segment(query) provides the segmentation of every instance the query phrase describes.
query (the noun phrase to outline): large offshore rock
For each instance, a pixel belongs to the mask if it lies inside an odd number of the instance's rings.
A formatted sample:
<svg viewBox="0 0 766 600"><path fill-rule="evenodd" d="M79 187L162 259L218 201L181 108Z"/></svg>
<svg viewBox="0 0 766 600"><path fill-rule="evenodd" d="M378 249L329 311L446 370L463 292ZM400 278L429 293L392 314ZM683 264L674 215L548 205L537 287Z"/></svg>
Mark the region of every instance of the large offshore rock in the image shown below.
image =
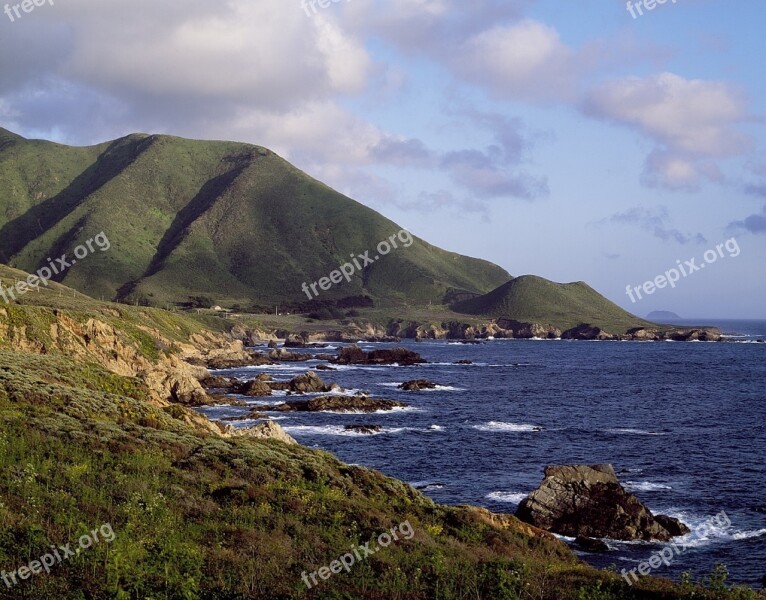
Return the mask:
<svg viewBox="0 0 766 600"><path fill-rule="evenodd" d="M633 495L625 490L619 482L612 465L594 465L548 466L545 470L545 477L539 488L531 493L519 505L516 515L519 519L546 530L573 537L606 538L625 540L666 541L677 535L682 535L689 532L689 528L676 519L660 515L656 517Z"/></svg>

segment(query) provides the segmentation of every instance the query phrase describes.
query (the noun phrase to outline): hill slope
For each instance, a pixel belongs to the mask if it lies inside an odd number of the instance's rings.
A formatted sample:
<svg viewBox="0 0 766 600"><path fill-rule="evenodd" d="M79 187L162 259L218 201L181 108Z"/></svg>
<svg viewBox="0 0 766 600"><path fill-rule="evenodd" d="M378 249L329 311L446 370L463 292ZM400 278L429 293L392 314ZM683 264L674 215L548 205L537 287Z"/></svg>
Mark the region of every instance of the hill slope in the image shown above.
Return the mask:
<svg viewBox="0 0 766 600"><path fill-rule="evenodd" d="M222 305L308 301L301 284L315 282L359 254L377 255L376 245L401 231L401 227L372 210L318 182L265 148L241 143L196 141L166 136L136 134L92 147L76 148L39 140L27 140L0 128L0 261L33 273L51 258L62 256L103 230L111 245L108 251L94 251L57 280L95 297L126 300L142 298L153 304L188 300L189 296L208 296ZM400 240L398 249L319 296L323 299L367 294L384 303L439 303L450 289L482 294L510 278L506 271L488 262L450 253L417 239L406 249Z"/></svg>
<svg viewBox="0 0 766 600"><path fill-rule="evenodd" d="M622 333L632 327L649 325L649 323L627 312L601 295L583 282L564 284L555 283L537 276L527 275L515 278L487 294L457 303L452 306L453 310L469 314L508 318L526 322L549 323L562 329L568 329L582 323L588 323L597 325L613 333Z"/></svg>

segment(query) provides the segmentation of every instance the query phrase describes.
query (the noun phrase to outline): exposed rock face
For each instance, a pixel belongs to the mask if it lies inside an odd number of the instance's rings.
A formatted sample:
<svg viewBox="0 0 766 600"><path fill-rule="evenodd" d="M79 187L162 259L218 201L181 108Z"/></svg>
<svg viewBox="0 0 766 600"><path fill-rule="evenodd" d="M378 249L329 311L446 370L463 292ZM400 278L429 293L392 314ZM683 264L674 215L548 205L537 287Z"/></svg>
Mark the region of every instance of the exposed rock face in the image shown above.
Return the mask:
<svg viewBox="0 0 766 600"><path fill-rule="evenodd" d="M618 339L614 336L606 332L599 327L588 324L581 324L560 334L562 339L585 340L609 340Z"/></svg>
<svg viewBox="0 0 766 600"><path fill-rule="evenodd" d="M238 428L228 425L225 430L226 435L232 437L246 437L256 439L274 439L290 445L296 445L299 443L288 434L275 421L266 421L247 428Z"/></svg>
<svg viewBox="0 0 766 600"><path fill-rule="evenodd" d="M628 339L640 341L658 341L663 339L662 334L657 329L638 327L628 330L626 334Z"/></svg>
<svg viewBox="0 0 766 600"><path fill-rule="evenodd" d="M660 330L653 328L646 328L638 327L629 330L626 334L627 339L636 340L646 340L661 341L665 340L682 341L720 341L723 339L721 331L717 328L711 327L684 329L675 328L666 330Z"/></svg>
<svg viewBox="0 0 766 600"><path fill-rule="evenodd" d="M418 380L414 380L408 381L398 386L398 388L407 391L419 391L423 389L435 389L438 385L424 379L420 379Z"/></svg>
<svg viewBox="0 0 766 600"><path fill-rule="evenodd" d="M227 390L236 386L238 382L234 379L215 375L209 375L200 380L200 383L207 389L212 389Z"/></svg>
<svg viewBox="0 0 766 600"><path fill-rule="evenodd" d="M316 412L323 411L346 412L361 412L370 413L382 410L392 410L398 407L407 407L405 403L387 400L375 399L364 396L322 396L305 400L294 400L274 406L258 406L253 408L256 410L286 412Z"/></svg>
<svg viewBox="0 0 766 600"><path fill-rule="evenodd" d="M337 357L332 362L339 364L392 364L397 363L401 365L411 365L425 363L426 361L418 354L405 348L385 349L376 350L369 352L364 351L356 345L352 345L341 349Z"/></svg>
<svg viewBox="0 0 766 600"><path fill-rule="evenodd" d="M268 382L267 385L273 390L284 390L296 393L325 393L341 389L339 385L334 383L327 383L320 378L314 371L309 371L304 374L296 376L288 382Z"/></svg>
<svg viewBox="0 0 766 600"><path fill-rule="evenodd" d="M244 382L235 388L235 392L246 396L255 397L270 396L272 393L272 389L268 382L257 380L258 379Z"/></svg>
<svg viewBox="0 0 766 600"><path fill-rule="evenodd" d="M289 335L285 338L284 345L283 343L284 348L305 348L308 344L308 335L304 336L298 335Z"/></svg>
<svg viewBox="0 0 766 600"><path fill-rule="evenodd" d="M667 337L675 341L721 341L722 337L721 331L716 328L702 328L698 329L692 329L674 330L667 333Z"/></svg>
<svg viewBox="0 0 766 600"><path fill-rule="evenodd" d="M553 339L561 337L562 333L560 329L548 324L532 323L522 322L511 319L502 319L497 319L496 324L499 329L493 336L500 337L526 339L536 338Z"/></svg>
<svg viewBox="0 0 766 600"><path fill-rule="evenodd" d="M515 516L536 526L562 535L623 540L667 541L676 535L688 534L689 530L683 523L669 517L656 518L640 501L621 486L612 465L598 465L548 466L545 470L545 478L539 487L520 503Z"/></svg>
<svg viewBox="0 0 766 600"><path fill-rule="evenodd" d="M655 520L670 533L672 537L687 535L691 530L683 523L677 519L663 515L655 515Z"/></svg>

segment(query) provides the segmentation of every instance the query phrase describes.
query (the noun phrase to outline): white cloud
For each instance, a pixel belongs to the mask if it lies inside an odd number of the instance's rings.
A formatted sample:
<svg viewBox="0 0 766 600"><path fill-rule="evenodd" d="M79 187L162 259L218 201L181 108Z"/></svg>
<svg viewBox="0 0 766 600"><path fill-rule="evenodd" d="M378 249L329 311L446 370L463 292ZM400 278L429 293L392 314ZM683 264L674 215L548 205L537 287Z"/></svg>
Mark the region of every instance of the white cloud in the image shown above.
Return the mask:
<svg viewBox="0 0 766 600"><path fill-rule="evenodd" d="M561 42L557 31L553 28L534 20L526 19L512 25L494 27L469 38L457 52L453 64L455 71L466 80L482 85L500 97L536 101L545 101L573 99L576 86L578 69L575 52Z"/></svg>
<svg viewBox="0 0 766 600"><path fill-rule="evenodd" d="M714 159L723 159L744 154L752 148L752 139L739 130L737 126L749 118L744 100L739 92L728 84L722 82L687 79L671 73L663 73L641 78L629 77L609 82L591 91L583 104L584 111L591 116L634 128L655 143L655 148L647 158L643 179L645 184L677 189L696 190L704 179L722 182L723 177Z"/></svg>

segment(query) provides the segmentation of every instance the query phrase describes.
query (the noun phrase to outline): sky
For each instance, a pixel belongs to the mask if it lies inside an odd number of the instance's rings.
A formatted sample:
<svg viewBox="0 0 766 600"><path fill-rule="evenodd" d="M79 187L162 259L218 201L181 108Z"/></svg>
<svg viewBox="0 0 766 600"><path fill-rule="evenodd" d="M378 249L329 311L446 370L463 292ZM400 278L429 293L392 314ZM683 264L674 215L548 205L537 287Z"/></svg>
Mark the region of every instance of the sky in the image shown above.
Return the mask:
<svg viewBox="0 0 766 600"><path fill-rule="evenodd" d="M584 281L637 316L668 309L688 318L766 318L766 127L766 81L763 66L766 7L762 0L630 0L378 0L29 0L27 12L11 1L0 15L0 125L24 136L86 146L138 132L241 141L269 147L311 175L386 216L433 245L498 263L513 275L536 274L559 282Z"/></svg>

